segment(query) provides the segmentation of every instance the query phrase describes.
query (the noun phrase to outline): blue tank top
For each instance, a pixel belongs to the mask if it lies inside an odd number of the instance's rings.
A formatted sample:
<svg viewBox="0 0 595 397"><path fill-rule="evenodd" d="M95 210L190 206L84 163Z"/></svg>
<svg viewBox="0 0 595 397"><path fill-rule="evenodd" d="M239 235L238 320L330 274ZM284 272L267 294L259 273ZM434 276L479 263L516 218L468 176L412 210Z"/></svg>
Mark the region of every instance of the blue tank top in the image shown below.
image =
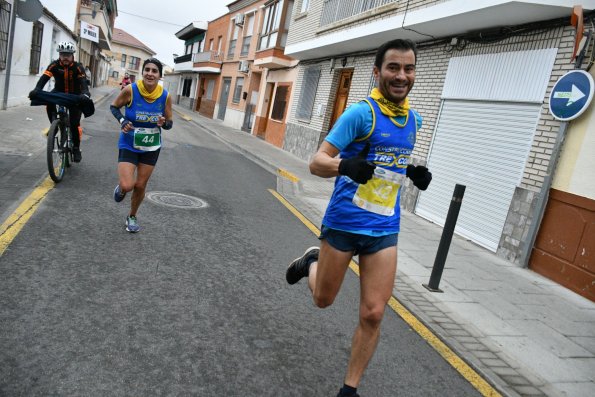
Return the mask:
<svg viewBox="0 0 595 397"><path fill-rule="evenodd" d="M131 103L126 106L125 113L126 119L131 121L134 127L153 128L157 127L157 123L158 117L164 115L168 93L164 88L162 95L153 102L149 102L141 95L136 83L131 84L132 92L132 98ZM134 148L134 134L132 130L126 134L121 131L118 144L119 149L124 149L139 153L142 153L146 151ZM161 140L161 131L158 137L160 146Z"/></svg>
<svg viewBox="0 0 595 397"><path fill-rule="evenodd" d="M340 152L340 158L349 158L357 156L369 140L370 148L367 160L374 163L378 168L404 175L416 141L417 126L414 111L410 110L402 125L393 118L383 115L373 98L364 99L371 108L373 120L371 132L367 135L352 142ZM380 236L400 232L400 189L398 190L393 215L380 214L361 208L354 204L353 199L360 185L346 176L339 175L335 181L335 187L328 206L322 223L326 226L334 229L373 236Z"/></svg>

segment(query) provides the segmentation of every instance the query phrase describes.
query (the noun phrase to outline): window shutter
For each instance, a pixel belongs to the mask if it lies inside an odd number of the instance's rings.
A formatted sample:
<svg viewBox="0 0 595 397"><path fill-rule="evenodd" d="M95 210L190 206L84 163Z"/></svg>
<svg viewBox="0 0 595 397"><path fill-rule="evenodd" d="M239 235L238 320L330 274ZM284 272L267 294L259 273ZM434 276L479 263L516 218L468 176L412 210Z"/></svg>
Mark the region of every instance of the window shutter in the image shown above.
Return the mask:
<svg viewBox="0 0 595 397"><path fill-rule="evenodd" d="M305 70L304 75L302 88L297 110L296 117L300 119L310 120L311 118L313 108L317 90L317 88L321 72L318 67L313 67Z"/></svg>
<svg viewBox="0 0 595 397"><path fill-rule="evenodd" d="M43 31L43 24L36 20L33 24L32 36L30 56L30 63L29 70L31 74L37 74L39 71Z"/></svg>
<svg viewBox="0 0 595 397"><path fill-rule="evenodd" d="M3 0L0 0L0 70L6 69L8 40L10 27L11 4Z"/></svg>

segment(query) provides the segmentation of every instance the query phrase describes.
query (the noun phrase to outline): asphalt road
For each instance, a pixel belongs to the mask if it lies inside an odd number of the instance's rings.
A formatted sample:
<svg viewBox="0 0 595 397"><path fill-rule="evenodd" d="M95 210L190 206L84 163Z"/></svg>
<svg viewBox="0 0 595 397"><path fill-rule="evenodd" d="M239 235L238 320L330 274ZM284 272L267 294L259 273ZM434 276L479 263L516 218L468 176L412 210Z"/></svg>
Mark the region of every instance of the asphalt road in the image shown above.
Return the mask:
<svg viewBox="0 0 595 397"><path fill-rule="evenodd" d="M268 191L276 186L276 177L222 143L216 137L176 116L173 130L165 133L163 150L147 191L183 208L159 204L146 198L138 214L141 233L128 234L124 225L130 199L115 204L111 196L117 181L117 124L108 111L107 101L97 106L96 114L84 122L83 161L69 169L64 180L51 191L0 259L0 396L335 396L342 383L348 359L352 332L357 322L358 277L350 271L334 306L323 310L314 308L305 281L289 287L283 278L287 264L309 246L317 244L317 238ZM387 308L380 344L358 390L365 397L402 396L479 396L477 391L396 314ZM12 170L12 177L33 188L47 171L30 166ZM172 193L199 199L204 206L192 209L185 198L172 198ZM42 165L44 152L36 152L26 163ZM4 208L15 208L22 195L14 194L14 203L4 203Z"/></svg>

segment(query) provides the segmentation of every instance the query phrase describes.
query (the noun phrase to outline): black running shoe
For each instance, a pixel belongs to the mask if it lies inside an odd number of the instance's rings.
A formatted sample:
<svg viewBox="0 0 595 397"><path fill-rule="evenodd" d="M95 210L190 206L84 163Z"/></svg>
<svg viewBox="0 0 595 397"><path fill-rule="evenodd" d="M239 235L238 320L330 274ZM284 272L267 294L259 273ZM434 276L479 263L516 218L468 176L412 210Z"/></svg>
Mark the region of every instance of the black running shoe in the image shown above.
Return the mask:
<svg viewBox="0 0 595 397"><path fill-rule="evenodd" d="M296 283L304 277L308 277L309 267L310 263L318 259L319 252L319 248L314 246L307 249L304 254L300 257L291 262L286 272L286 279L289 284L292 285Z"/></svg>
<svg viewBox="0 0 595 397"><path fill-rule="evenodd" d="M354 394L349 396L350 397L359 397L361 396L357 393ZM342 396L341 391L339 391L339 394L338 392L337 397L343 397L343 394Z"/></svg>
<svg viewBox="0 0 595 397"><path fill-rule="evenodd" d="M80 150L78 147L74 147L73 150L74 163L75 162L79 163L82 159L82 155Z"/></svg>

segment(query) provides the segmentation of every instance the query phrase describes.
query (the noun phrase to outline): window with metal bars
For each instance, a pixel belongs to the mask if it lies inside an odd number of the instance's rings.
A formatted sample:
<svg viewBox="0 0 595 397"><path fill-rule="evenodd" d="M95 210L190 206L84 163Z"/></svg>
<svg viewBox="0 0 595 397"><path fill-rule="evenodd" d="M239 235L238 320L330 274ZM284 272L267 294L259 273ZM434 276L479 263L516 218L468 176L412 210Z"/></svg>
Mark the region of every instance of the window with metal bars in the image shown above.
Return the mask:
<svg viewBox="0 0 595 397"><path fill-rule="evenodd" d="M35 74L39 73L41 48L43 36L43 24L36 20L33 24L31 47L30 58L30 73Z"/></svg>
<svg viewBox="0 0 595 397"><path fill-rule="evenodd" d="M325 0L324 3L320 21L320 28L328 25L353 16L358 15L371 10L377 9L388 4L397 2L399 0Z"/></svg>
<svg viewBox="0 0 595 397"><path fill-rule="evenodd" d="M319 80L321 72L319 67L311 67L305 70L302 85L300 97L297 108L296 117L303 120L310 120L311 118Z"/></svg>
<svg viewBox="0 0 595 397"><path fill-rule="evenodd" d="M6 69L7 55L8 44L8 40L10 28L10 24L11 4L4 0L0 0L0 70Z"/></svg>

